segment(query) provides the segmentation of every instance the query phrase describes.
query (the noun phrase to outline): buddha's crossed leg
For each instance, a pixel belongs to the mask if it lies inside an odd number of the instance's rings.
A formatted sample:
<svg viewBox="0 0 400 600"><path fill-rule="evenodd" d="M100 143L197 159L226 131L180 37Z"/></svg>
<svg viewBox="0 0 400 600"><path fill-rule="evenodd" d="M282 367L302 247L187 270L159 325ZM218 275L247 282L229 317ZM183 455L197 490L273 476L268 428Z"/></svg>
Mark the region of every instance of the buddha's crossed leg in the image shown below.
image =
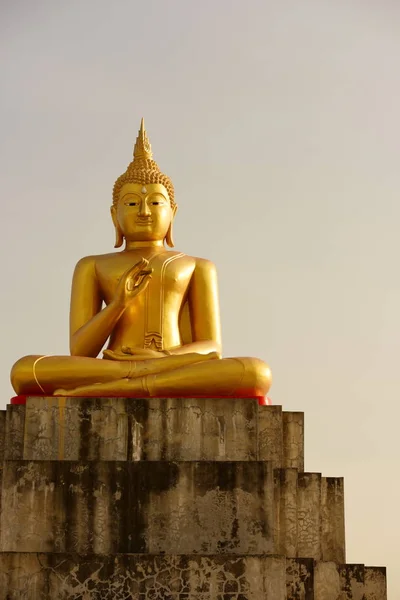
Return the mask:
<svg viewBox="0 0 400 600"><path fill-rule="evenodd" d="M112 395L117 395L125 389L126 382L167 371L172 371L196 363L218 359L218 354L213 352L205 355L195 353L138 361L117 361L75 356L27 356L17 361L11 370L11 383L18 394L31 395L53 394L57 391L60 395L100 395L108 392Z"/></svg>
<svg viewBox="0 0 400 600"><path fill-rule="evenodd" d="M189 360L189 354L180 356L187 358L186 364L182 364L176 369L160 369L156 372L149 371L139 376L90 385L80 386L72 390L56 390L54 395L79 396L114 396L167 397L172 395L186 396L190 395L199 396L227 396L260 397L266 395L271 385L271 373L269 367L261 360L254 358L229 358L217 360L209 360L197 361ZM156 359L161 362L167 359Z"/></svg>

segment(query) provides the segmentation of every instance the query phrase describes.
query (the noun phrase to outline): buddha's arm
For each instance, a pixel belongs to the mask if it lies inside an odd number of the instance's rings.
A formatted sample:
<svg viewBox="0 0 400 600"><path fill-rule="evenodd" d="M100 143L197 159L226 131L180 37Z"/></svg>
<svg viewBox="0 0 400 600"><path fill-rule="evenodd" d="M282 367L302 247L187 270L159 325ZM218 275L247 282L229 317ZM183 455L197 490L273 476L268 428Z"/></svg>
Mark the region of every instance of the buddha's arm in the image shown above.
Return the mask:
<svg viewBox="0 0 400 600"><path fill-rule="evenodd" d="M95 263L93 257L87 257L78 262L75 269L72 285L70 315L70 349L71 355L76 356L96 357L105 343L123 312L124 308L112 302L101 311L102 300L95 269Z"/></svg>
<svg viewBox="0 0 400 600"><path fill-rule="evenodd" d="M209 261L202 259L196 259L196 267L190 283L188 300L189 304L190 316L193 341L180 347L169 349L169 352L174 355L185 354L191 352L196 352L202 354L206 354L210 352L221 353L221 339L219 305L217 275L215 265Z"/></svg>

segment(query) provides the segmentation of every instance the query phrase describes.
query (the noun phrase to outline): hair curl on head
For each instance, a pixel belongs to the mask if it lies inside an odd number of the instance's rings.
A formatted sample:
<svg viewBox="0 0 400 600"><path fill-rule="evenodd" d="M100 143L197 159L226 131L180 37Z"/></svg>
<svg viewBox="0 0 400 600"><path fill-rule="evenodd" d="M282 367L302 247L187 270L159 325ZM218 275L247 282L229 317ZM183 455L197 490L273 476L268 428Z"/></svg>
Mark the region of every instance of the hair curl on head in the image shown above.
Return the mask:
<svg viewBox="0 0 400 600"><path fill-rule="evenodd" d="M116 181L113 188L113 203L116 207L118 201L120 192L124 184L129 183L137 183L143 185L155 183L164 185L168 193L170 201L171 208L175 208L174 189L172 182L168 176L160 172L158 165L154 160L141 158L143 159L136 159L130 163L127 169Z"/></svg>

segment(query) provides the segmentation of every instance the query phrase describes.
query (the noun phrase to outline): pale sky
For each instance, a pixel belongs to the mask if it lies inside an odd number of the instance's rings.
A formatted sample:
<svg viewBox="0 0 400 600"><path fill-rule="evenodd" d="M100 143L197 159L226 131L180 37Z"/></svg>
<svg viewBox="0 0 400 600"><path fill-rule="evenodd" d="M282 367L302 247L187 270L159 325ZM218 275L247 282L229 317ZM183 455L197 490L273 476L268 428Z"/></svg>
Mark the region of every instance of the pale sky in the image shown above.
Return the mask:
<svg viewBox="0 0 400 600"><path fill-rule="evenodd" d="M1 346L0 383L4 408L12 394L8 373L15 359L27 354L68 354L68 319L70 284L74 265L81 256L113 251L113 231L109 214L113 183L129 163L140 120L144 116L156 161L174 182L179 210L175 228L176 249L213 260L218 266L225 356L257 356L270 363L274 377L271 399L286 409L306 412L306 470L345 478L347 561L388 567L389 600L400 598L399 548L400 288L398 269L400 250L400 113L400 2L396 0L201 0L148 0L144 2L129 0L0 0L0 62L2 89L0 96L1 243Z"/></svg>

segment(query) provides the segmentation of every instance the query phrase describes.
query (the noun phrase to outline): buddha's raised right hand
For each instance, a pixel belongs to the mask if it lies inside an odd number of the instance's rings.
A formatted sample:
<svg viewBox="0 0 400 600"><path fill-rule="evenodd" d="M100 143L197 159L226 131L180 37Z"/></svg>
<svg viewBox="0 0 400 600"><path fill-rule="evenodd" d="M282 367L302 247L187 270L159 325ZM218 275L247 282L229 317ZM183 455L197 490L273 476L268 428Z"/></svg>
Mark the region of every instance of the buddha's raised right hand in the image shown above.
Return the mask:
<svg viewBox="0 0 400 600"><path fill-rule="evenodd" d="M149 261L143 258L137 263L123 274L118 284L115 295L113 299L114 304L120 307L127 307L132 300L139 294L145 290L150 281L153 270L152 268L148 268Z"/></svg>

